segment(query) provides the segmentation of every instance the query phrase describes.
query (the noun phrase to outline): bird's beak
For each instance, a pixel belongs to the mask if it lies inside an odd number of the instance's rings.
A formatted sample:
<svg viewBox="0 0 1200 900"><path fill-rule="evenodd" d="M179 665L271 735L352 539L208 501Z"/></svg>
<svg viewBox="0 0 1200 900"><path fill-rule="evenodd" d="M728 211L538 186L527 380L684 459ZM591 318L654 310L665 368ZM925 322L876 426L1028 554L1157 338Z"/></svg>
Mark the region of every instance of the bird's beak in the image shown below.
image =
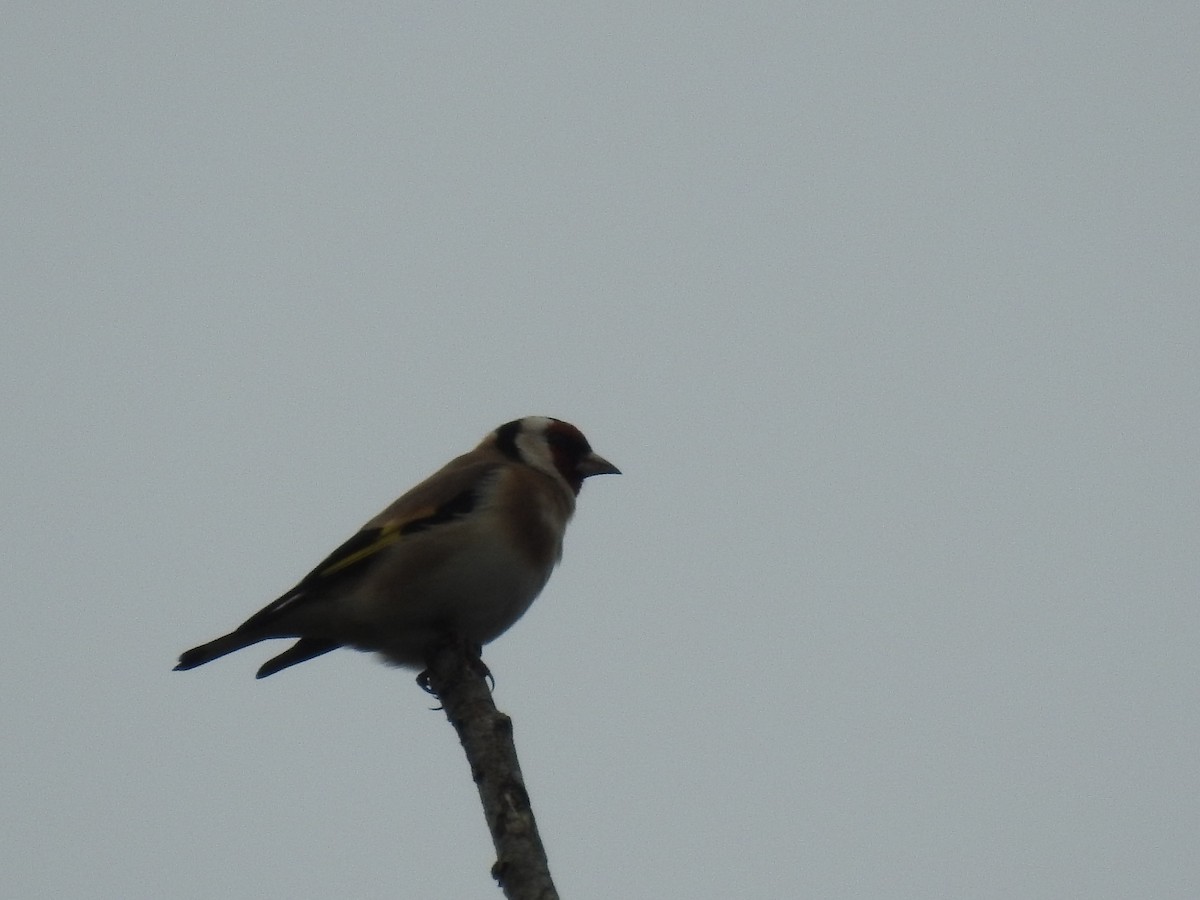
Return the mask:
<svg viewBox="0 0 1200 900"><path fill-rule="evenodd" d="M603 474L622 474L618 468L594 452L590 452L587 456L583 457L577 465L577 471L582 478Z"/></svg>

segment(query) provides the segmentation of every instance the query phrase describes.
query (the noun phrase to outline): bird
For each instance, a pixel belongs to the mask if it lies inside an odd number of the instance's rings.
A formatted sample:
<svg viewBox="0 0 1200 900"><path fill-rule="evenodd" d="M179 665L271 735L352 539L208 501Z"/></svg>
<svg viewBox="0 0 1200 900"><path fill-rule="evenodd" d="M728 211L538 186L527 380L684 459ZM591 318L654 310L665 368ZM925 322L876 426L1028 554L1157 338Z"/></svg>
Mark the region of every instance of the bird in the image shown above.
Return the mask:
<svg viewBox="0 0 1200 900"><path fill-rule="evenodd" d="M621 472L593 450L581 430L562 420L544 416L528 416L505 423L487 435L474 449L454 459L391 503L289 590L227 634L182 653L174 670L189 670L268 639L295 638L297 642L262 665L256 677L261 678L343 647L379 654L389 665L421 669L430 650L444 640L459 640L482 647L509 629L526 611L545 586L562 553L563 536L585 478Z"/></svg>

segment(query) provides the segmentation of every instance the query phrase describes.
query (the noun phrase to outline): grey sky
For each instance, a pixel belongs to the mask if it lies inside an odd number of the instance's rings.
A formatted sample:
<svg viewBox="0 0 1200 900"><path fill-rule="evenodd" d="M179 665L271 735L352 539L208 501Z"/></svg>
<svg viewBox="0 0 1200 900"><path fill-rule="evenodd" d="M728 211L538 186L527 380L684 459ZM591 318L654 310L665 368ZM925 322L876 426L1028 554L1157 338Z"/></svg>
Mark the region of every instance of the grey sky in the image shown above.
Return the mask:
<svg viewBox="0 0 1200 900"><path fill-rule="evenodd" d="M627 474L586 484L561 567L529 615L485 652L510 715L558 886L565 897L1188 898L1200 895L1199 713L1200 571L1200 123L1197 4L712 6L473 4L261 4L247 10L120 3L9 8L0 38L3 305L3 606L0 895L24 898L493 897L490 844L454 733L406 674L347 650L255 683L267 646L184 675L169 672L179 651L223 632L279 594L394 496L503 421L531 412L570 419Z"/></svg>

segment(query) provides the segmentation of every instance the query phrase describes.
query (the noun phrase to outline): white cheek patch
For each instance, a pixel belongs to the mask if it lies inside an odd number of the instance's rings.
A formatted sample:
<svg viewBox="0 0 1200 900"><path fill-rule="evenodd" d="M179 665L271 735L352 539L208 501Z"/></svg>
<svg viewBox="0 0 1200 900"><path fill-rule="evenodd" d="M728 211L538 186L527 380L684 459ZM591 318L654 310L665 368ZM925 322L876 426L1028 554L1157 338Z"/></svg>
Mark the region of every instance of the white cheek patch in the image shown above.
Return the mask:
<svg viewBox="0 0 1200 900"><path fill-rule="evenodd" d="M558 474L550 449L544 438L544 433L540 430L532 433L523 431L516 440L516 445L523 461L527 464L542 471L552 474Z"/></svg>

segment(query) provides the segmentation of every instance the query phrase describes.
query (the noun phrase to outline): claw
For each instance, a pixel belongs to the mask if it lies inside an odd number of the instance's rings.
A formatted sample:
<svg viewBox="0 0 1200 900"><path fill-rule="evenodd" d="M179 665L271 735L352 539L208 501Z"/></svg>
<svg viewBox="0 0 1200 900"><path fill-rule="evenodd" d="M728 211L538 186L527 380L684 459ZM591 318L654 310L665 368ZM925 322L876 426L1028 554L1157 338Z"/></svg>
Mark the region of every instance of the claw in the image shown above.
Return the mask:
<svg viewBox="0 0 1200 900"><path fill-rule="evenodd" d="M426 657L427 661L431 661L439 648L449 645L456 645L460 647L471 670L486 680L490 692L494 692L496 681L489 668L481 659L482 645L472 642L467 642L448 633L427 649ZM430 670L427 668L417 675L416 682L421 689L432 696L439 696L431 683Z"/></svg>

